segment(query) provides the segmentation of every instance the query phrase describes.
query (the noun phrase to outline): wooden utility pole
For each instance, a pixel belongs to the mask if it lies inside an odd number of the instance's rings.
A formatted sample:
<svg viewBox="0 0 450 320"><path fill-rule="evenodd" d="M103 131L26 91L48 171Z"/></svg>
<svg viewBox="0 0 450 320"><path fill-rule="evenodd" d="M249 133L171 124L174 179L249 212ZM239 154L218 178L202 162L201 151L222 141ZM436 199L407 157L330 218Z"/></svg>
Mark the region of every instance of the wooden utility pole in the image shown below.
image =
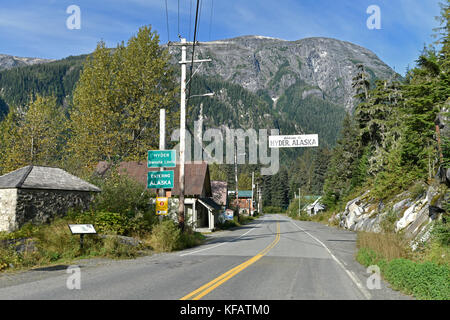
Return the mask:
<svg viewBox="0 0 450 320"><path fill-rule="evenodd" d="M300 217L301 213L301 188L299 188L299 209L298 214Z"/></svg>
<svg viewBox="0 0 450 320"><path fill-rule="evenodd" d="M258 214L261 215L262 213L262 193L260 188L258 184L257 185L258 201Z"/></svg>
<svg viewBox="0 0 450 320"><path fill-rule="evenodd" d="M180 62L181 66L181 86L180 121L180 147L179 180L179 187L180 191L179 200L179 209L178 216L179 226L183 232L185 226L184 205L185 178L185 141L186 119L186 67L187 63L186 54L186 39L182 37L181 41L182 47L182 61Z"/></svg>
<svg viewBox="0 0 450 320"><path fill-rule="evenodd" d="M252 172L252 194L251 201L250 216L253 216L253 205L254 195L253 197L254 189L254 172Z"/></svg>
<svg viewBox="0 0 450 320"><path fill-rule="evenodd" d="M165 150L166 146L165 145L165 109L160 109L160 135L159 150ZM159 197L165 197L166 195L165 189L161 188L158 193ZM163 216L159 216L159 219L160 223L163 219ZM160 171L164 171L164 168L162 167L161 166Z"/></svg>
<svg viewBox="0 0 450 320"><path fill-rule="evenodd" d="M181 63L181 83L180 112L180 151L179 174L179 188L180 190L179 201L178 220L180 229L184 232L185 222L184 205L185 193L185 156L186 146L185 142L186 134L186 65L189 63L195 63L210 62L211 59L198 60L194 60L194 57L192 57L192 61L187 61L186 54L188 44L185 38L180 38L180 44L182 51L180 65Z"/></svg>
<svg viewBox="0 0 450 320"><path fill-rule="evenodd" d="M237 160L237 146L235 143L234 153L235 171L235 188L236 206L236 215L237 213L238 223L239 221L239 207L238 188L238 179ZM234 140L233 141L234 143Z"/></svg>

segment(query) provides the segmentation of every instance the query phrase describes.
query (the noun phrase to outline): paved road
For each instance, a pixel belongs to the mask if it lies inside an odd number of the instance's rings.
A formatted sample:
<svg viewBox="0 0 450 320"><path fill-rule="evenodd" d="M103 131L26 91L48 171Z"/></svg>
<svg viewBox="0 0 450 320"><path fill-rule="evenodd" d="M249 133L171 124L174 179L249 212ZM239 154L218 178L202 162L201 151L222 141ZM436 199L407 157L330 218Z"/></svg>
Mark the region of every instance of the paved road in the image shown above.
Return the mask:
<svg viewBox="0 0 450 320"><path fill-rule="evenodd" d="M315 223L296 221L282 215L267 215L237 230L213 233L210 240L204 245L191 249L169 254L161 254L130 260L115 261L94 259L78 262L81 270L81 290L71 290L67 289L67 278L72 275L66 272L66 266L35 270L17 274L0 276L0 299L186 299L253 300L312 299L409 299L388 288L384 282L380 290L368 290L366 282L370 275L354 259L356 233L339 230Z"/></svg>

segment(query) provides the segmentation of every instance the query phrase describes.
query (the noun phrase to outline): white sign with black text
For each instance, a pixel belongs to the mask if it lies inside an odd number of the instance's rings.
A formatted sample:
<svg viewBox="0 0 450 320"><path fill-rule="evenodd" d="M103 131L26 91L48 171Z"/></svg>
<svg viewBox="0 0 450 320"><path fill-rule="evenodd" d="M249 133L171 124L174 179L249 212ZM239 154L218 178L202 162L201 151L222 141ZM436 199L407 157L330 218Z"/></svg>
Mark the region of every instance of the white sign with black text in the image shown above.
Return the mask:
<svg viewBox="0 0 450 320"><path fill-rule="evenodd" d="M284 148L307 147L318 147L319 143L318 134L310 134L308 135L299 135L277 136L269 136L269 148Z"/></svg>

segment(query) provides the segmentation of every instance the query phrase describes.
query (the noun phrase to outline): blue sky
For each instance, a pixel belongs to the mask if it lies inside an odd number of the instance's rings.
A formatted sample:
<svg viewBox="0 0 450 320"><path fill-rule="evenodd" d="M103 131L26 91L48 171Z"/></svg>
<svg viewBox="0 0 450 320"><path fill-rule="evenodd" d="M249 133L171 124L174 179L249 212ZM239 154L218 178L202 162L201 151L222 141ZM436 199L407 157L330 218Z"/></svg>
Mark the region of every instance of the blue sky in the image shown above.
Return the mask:
<svg viewBox="0 0 450 320"><path fill-rule="evenodd" d="M424 45L434 42L432 29L438 26L434 17L439 15L438 0L252 0L202 0L199 34L199 41L215 40L245 35L258 35L274 37L287 40L296 40L314 36L330 37L355 43L373 51L384 61L402 75L408 65L412 66ZM92 52L99 40L105 41L108 46L113 47L119 42L126 41L143 25L151 25L160 33L161 42L167 42L168 38L165 4L165 0L24 0L17 1L0 0L0 53L19 56L58 59L69 56ZM177 41L178 27L182 36L189 38L189 25L193 25L196 0L167 0L168 6L170 40ZM381 29L369 30L365 24L369 16L366 12L369 5L378 5L381 11ZM71 5L78 5L81 11L81 28L77 30L69 30L66 26L66 21L70 15L65 10Z"/></svg>

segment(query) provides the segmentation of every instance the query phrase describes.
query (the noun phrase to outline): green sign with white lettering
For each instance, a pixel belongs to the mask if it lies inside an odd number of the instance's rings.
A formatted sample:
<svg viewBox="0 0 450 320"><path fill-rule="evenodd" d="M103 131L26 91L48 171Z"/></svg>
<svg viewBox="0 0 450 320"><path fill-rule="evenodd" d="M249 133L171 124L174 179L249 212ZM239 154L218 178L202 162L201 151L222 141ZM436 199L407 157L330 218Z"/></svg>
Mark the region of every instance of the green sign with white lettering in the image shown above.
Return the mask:
<svg viewBox="0 0 450 320"><path fill-rule="evenodd" d="M148 151L148 168L162 168L166 167L168 168L172 168L176 167L176 151L174 150L158 150L154 151Z"/></svg>
<svg viewBox="0 0 450 320"><path fill-rule="evenodd" d="M174 171L150 171L149 173L148 171L147 187L150 189L173 189L174 187Z"/></svg>

